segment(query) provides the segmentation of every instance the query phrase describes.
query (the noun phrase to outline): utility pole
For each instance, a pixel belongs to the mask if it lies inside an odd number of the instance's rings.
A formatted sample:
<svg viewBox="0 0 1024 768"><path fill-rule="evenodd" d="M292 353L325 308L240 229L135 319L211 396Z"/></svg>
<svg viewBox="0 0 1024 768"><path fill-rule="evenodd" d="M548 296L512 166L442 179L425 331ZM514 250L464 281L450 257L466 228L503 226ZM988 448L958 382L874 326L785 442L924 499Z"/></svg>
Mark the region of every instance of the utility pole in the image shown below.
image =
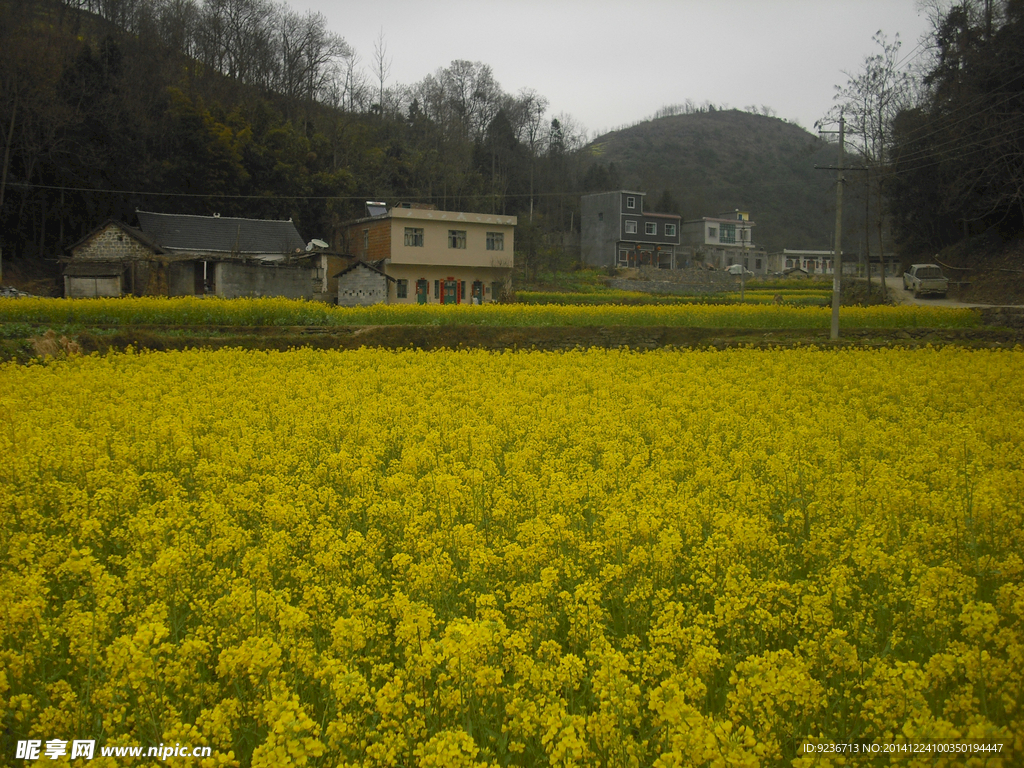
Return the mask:
<svg viewBox="0 0 1024 768"><path fill-rule="evenodd" d="M836 215L833 262L833 291L831 329L831 339L836 341L839 337L839 311L842 268L842 249L841 245L842 229L842 208L843 188L845 181L843 171L869 171L867 167L859 166L844 168L844 151L845 121L840 111L839 128L839 137L838 164L834 166L814 166L815 169L838 171ZM836 133L833 131L819 131L823 133Z"/></svg>
<svg viewBox="0 0 1024 768"><path fill-rule="evenodd" d="M842 203L844 180L843 173L845 120L840 112L839 129L839 142L837 172L837 194L835 236L833 263L833 288L830 338L834 341L839 339L839 313L841 290L842 260Z"/></svg>

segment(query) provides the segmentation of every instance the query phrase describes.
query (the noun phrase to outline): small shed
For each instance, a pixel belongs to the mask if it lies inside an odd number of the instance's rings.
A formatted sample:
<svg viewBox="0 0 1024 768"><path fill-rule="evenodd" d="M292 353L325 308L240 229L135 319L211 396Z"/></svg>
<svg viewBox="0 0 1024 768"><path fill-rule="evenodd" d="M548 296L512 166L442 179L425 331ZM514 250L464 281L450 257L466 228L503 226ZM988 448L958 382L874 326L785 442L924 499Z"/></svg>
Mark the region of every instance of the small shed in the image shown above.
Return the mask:
<svg viewBox="0 0 1024 768"><path fill-rule="evenodd" d="M159 262L164 252L161 247L139 230L116 220L109 219L70 247L71 258L64 271L65 296L71 298L119 296L128 293L139 295L156 292L163 284L164 279Z"/></svg>
<svg viewBox="0 0 1024 768"><path fill-rule="evenodd" d="M389 294L389 282L396 282L395 278L389 276L379 269L363 261L357 261L350 266L333 277L337 280L338 292L337 305L342 306L365 306L380 303L387 303Z"/></svg>
<svg viewBox="0 0 1024 768"><path fill-rule="evenodd" d="M126 269L124 263L117 261L90 261L68 264L64 269L65 297L70 298L84 298L117 297L122 295Z"/></svg>

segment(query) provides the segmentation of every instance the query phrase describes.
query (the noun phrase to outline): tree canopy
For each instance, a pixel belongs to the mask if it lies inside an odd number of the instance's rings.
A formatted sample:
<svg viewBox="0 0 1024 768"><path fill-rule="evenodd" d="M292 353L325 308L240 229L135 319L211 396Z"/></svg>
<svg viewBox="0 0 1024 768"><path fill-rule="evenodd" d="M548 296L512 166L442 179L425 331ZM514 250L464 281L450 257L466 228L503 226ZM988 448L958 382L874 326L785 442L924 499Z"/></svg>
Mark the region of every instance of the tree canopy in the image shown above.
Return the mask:
<svg viewBox="0 0 1024 768"><path fill-rule="evenodd" d="M568 116L549 117L547 100L533 90L505 93L485 63L457 60L411 85L387 82L389 60L382 32L369 80L351 46L316 12L300 14L269 0L81 0L0 2L0 129L4 147L0 211L5 257L53 257L108 216L131 221L136 209L294 219L305 236L333 240L341 222L361 215L365 199L418 200L446 208L520 215L531 221L539 236L578 224L578 163L585 132Z"/></svg>

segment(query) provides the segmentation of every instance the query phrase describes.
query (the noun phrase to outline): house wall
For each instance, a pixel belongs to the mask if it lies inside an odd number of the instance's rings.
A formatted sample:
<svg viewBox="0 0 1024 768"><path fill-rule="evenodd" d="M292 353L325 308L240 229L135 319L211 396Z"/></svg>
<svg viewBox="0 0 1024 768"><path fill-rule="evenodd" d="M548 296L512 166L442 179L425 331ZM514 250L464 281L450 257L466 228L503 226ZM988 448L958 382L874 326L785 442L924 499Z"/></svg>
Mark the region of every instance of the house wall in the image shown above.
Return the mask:
<svg viewBox="0 0 1024 768"><path fill-rule="evenodd" d="M621 190L614 193L619 197L618 204L620 212L625 215L639 215L643 210L643 200L645 193L635 191ZM631 209L628 204L629 198L633 198L634 205Z"/></svg>
<svg viewBox="0 0 1024 768"><path fill-rule="evenodd" d="M391 223L389 217L380 217L376 219L352 223L344 229L342 250L362 261L370 262L388 258L390 254L391 242Z"/></svg>
<svg viewBox="0 0 1024 768"><path fill-rule="evenodd" d="M114 223L109 224L84 242L73 248L71 252L74 259L109 261L113 260L125 260L152 259L155 254L154 250L144 245L128 234Z"/></svg>
<svg viewBox="0 0 1024 768"><path fill-rule="evenodd" d="M389 281L383 276L365 267L357 267L338 278L337 283L338 288L337 299L338 306L362 306L388 302L388 287Z"/></svg>
<svg viewBox="0 0 1024 768"><path fill-rule="evenodd" d="M312 300L313 270L307 267L276 266L227 262L219 262L214 265L214 282L216 295L225 298L273 296L297 299Z"/></svg>
<svg viewBox="0 0 1024 768"><path fill-rule="evenodd" d="M749 247L752 241L752 224L745 220L733 220L707 219L684 222L681 228L681 243L689 245L710 245L728 247L739 247L745 242ZM721 238L721 224L735 225L736 234L734 243L723 242ZM710 233L714 229L714 234Z"/></svg>
<svg viewBox="0 0 1024 768"><path fill-rule="evenodd" d="M122 282L120 277L65 276L65 298L74 298L120 297L122 292Z"/></svg>
<svg viewBox="0 0 1024 768"><path fill-rule="evenodd" d="M392 264L439 265L465 267L512 268L514 256L515 217L492 215L406 209L394 209L391 214L391 247L390 258ZM405 246L405 228L423 229L423 246ZM449 229L466 231L466 248L449 248ZM502 233L504 242L502 250L487 250L487 232Z"/></svg>
<svg viewBox="0 0 1024 768"><path fill-rule="evenodd" d="M354 259L333 254L320 253L317 274L314 279L318 286L313 294L324 294L324 297L316 297L325 300L327 296L332 303L337 298L338 284L336 275L352 263Z"/></svg>
<svg viewBox="0 0 1024 768"><path fill-rule="evenodd" d="M465 282L465 292L462 297L462 303L471 303L473 283L477 281L483 283L484 292L483 303L490 303L500 298L500 291L510 273L509 269L489 267L473 267L442 265L421 265L397 264L393 262L385 267L388 274L397 279L407 280L407 297L403 299L397 298L397 285L393 283L389 285L389 303L408 304L417 304L416 286L417 280L424 279L428 281L427 303L441 303L441 282L452 278L460 283ZM435 281L439 282L438 296L435 298L434 285ZM495 288L499 293L498 297L494 295Z"/></svg>
<svg viewBox="0 0 1024 768"><path fill-rule="evenodd" d="M195 294L195 262L171 262L167 267L167 296L189 296Z"/></svg>
<svg viewBox="0 0 1024 768"><path fill-rule="evenodd" d="M610 192L581 196L581 259L584 264L595 267L607 267L615 265L617 246L621 224L620 206L624 205L619 191Z"/></svg>
<svg viewBox="0 0 1024 768"><path fill-rule="evenodd" d="M168 271L169 265L155 259L141 259L126 262L126 291L132 295L143 296L169 296Z"/></svg>

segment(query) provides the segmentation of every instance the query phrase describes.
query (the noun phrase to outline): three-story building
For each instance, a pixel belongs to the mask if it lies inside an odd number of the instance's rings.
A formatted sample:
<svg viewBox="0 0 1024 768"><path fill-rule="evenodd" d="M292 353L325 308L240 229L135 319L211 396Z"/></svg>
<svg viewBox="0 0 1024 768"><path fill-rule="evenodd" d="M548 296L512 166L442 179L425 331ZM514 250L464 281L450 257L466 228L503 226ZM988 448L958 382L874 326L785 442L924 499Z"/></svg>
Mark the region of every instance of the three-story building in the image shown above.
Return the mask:
<svg viewBox="0 0 1024 768"><path fill-rule="evenodd" d="M674 214L644 212L644 192L620 190L588 195L581 197L581 259L585 265L595 267L624 267L653 266L666 269L676 268L680 236L681 217Z"/></svg>

